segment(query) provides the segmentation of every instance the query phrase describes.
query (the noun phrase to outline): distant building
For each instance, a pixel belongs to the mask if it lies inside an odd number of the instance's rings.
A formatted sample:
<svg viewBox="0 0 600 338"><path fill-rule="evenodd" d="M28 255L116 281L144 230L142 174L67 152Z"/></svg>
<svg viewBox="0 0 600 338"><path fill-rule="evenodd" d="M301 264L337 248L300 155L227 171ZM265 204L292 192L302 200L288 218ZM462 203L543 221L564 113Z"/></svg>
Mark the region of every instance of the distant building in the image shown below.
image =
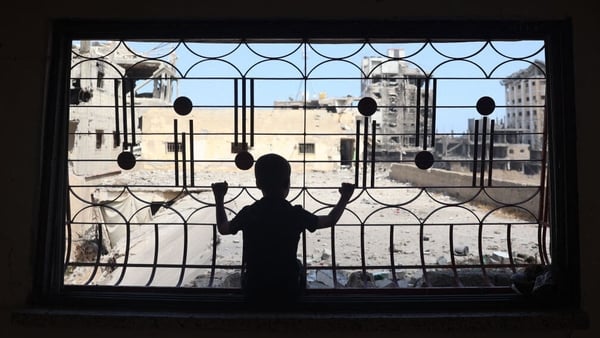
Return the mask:
<svg viewBox="0 0 600 338"><path fill-rule="evenodd" d="M274 109L258 109L254 110L255 128L254 143L251 143L251 136L248 130L245 139L249 152L256 157L266 153L274 152L285 156L291 163L294 171L310 170L329 171L338 169L342 166L350 166L354 158L354 150L355 142L353 124L356 112L349 109L343 112L334 113L326 109L308 109L304 110L278 107ZM231 161L243 147L243 138L241 134L237 137L237 147L233 133L234 119L234 110L229 108L211 109L193 109L187 116L180 116L171 109L165 108L150 108L144 112L143 134L146 134L141 145L143 149L139 168L149 170L173 170L176 151L181 161L185 157L188 161L194 159L196 171L234 171L238 170ZM169 131L173 129L174 121L177 123L179 132L188 132L184 145L175 143L174 136ZM194 127L193 145L189 135L190 120ZM180 136L177 142L183 142Z"/></svg>
<svg viewBox="0 0 600 338"><path fill-rule="evenodd" d="M495 121L493 139L491 135L491 120L487 119L487 124L483 126L483 119L479 119L479 131L475 127L476 119L468 119L467 134L462 136L448 135L437 135L434 156L439 160L436 166L442 168L459 170L459 167L473 166L475 153L480 160L483 150L481 146L485 143L488 158L490 151L489 147L493 144L493 167L506 170L515 170L530 174L539 173L543 156L546 79L545 78L545 65L543 61L536 60L528 67L512 74L501 82L506 92L506 115L503 120ZM484 128L486 132L486 137L484 142L483 138Z"/></svg>
<svg viewBox="0 0 600 338"><path fill-rule="evenodd" d="M134 54L121 43L113 41L103 43L86 41L81 41L79 45L72 45L69 125L68 151L71 169L74 175L90 177L120 171L115 158L123 151L130 151L139 157L141 140L140 136L144 106L161 105L171 105L172 95L177 84L175 68L167 62L154 59L146 59Z"/></svg>
<svg viewBox="0 0 600 338"><path fill-rule="evenodd" d="M388 49L388 56L371 56L362 58L362 66L363 78L361 82L361 96L375 99L379 108L371 118L376 121L376 152L378 158L395 160L400 159L404 156L410 158L417 152L422 150L424 132L431 136L434 93L421 70L410 66L408 62L401 60L404 55L404 49ZM417 115L417 106L419 110ZM430 137L428 143L431 143Z"/></svg>
<svg viewBox="0 0 600 338"><path fill-rule="evenodd" d="M290 98L290 100L284 101L274 100L274 108L311 109L323 109L333 113L342 113L353 109L352 103L360 99L350 95L343 97L328 97L325 92L320 92L317 98L304 98L297 100Z"/></svg>
<svg viewBox="0 0 600 338"><path fill-rule="evenodd" d="M501 82L505 88L506 96L506 115L504 128L514 130L518 135L514 141L516 143L522 143L529 144L532 156L536 157L542 150L543 144L544 117L546 88L545 69L545 62L537 60L532 64L526 68L512 74Z"/></svg>

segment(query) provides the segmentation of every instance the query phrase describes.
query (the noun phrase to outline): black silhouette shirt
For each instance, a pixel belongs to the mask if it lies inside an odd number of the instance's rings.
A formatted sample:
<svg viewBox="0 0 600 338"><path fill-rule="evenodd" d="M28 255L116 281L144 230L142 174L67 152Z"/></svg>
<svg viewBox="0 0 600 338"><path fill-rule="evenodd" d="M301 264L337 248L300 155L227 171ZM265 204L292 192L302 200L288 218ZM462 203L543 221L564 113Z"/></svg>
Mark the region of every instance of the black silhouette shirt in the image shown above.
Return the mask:
<svg viewBox="0 0 600 338"><path fill-rule="evenodd" d="M298 205L293 206L284 198L264 197L251 205L244 207L230 222L230 227L235 234L242 229L243 235L243 254L244 260L243 287L247 293L267 293L275 297L295 294L302 290L305 276L301 272L301 266L297 258L297 252L300 236L305 229L313 232L317 229L318 217Z"/></svg>

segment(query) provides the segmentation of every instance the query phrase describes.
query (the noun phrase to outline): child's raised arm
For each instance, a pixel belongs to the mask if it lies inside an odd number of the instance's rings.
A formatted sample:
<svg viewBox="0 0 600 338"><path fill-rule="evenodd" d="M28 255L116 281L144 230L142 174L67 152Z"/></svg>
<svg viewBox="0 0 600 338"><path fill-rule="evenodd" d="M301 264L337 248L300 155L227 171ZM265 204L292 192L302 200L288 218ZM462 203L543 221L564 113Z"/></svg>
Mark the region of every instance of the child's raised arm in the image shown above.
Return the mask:
<svg viewBox="0 0 600 338"><path fill-rule="evenodd" d="M224 205L224 197L228 189L228 185L227 182L220 182L214 183L211 186L215 199L216 217L216 222L219 233L224 235L232 233Z"/></svg>
<svg viewBox="0 0 600 338"><path fill-rule="evenodd" d="M318 228L322 228L331 227L335 225L338 221L343 213L344 210L353 193L355 187L354 184L346 183L342 183L342 184L339 190L340 194L340 197L337 203L328 215L318 216Z"/></svg>

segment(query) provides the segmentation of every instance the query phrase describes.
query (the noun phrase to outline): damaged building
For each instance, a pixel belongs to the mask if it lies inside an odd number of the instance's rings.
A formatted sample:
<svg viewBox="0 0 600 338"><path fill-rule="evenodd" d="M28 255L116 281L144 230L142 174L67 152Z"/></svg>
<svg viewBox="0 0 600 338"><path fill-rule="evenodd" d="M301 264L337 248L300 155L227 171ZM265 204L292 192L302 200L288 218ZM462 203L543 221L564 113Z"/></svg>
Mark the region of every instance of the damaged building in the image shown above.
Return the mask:
<svg viewBox="0 0 600 338"><path fill-rule="evenodd" d="M124 44L116 41L102 42L81 41L78 45L72 45L70 96L70 111L68 149L71 169L75 175L82 176L102 175L119 171L115 158L123 151L129 151L140 157L141 152L139 135L141 131L145 107L155 105L170 105L177 86L176 72L172 63L154 59L143 58L133 52Z"/></svg>
<svg viewBox="0 0 600 338"><path fill-rule="evenodd" d="M373 98L377 103L378 110L369 118L376 121L376 158L382 160L398 160L414 158L415 154L423 148L419 146L419 135L423 135L432 127L434 100L434 88L430 85L431 81L426 78L422 71L415 67L411 67L409 63L401 59L406 55L403 49L389 49L387 57L379 56L364 57L362 61L362 70L364 77L361 81L361 96Z"/></svg>
<svg viewBox="0 0 600 338"><path fill-rule="evenodd" d="M505 97L506 113L504 118L499 121L495 121L493 135L490 134L492 127L490 118L483 126L483 119L478 119L479 129L476 131L476 119L468 119L468 126L466 135L441 135L436 137L435 155L440 161L439 167L454 170L461 170L461 167L470 167L475 154L482 154L482 145L487 143L489 155L489 147L493 145L493 167L497 169L518 171L530 175L540 173L545 151L544 129L546 81L544 61L536 60L529 66L514 73L500 82L505 88ZM487 133L484 143L483 136L484 128Z"/></svg>

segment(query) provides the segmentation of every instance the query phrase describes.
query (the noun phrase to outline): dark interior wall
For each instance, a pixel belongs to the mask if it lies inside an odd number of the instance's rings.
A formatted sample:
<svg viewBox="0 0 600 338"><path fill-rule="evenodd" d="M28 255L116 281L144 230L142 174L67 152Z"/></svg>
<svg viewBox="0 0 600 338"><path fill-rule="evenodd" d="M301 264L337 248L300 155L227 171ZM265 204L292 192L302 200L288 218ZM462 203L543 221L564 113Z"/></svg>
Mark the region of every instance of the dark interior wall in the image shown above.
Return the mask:
<svg viewBox="0 0 600 338"><path fill-rule="evenodd" d="M36 335L71 337L125 337L138 336L151 337L168 336L165 332L147 329L89 328L75 327L36 328L16 326L10 322L11 311L26 307L31 294L33 231L38 222L35 215L36 195L39 184L41 127L43 118L44 86L48 59L47 46L51 19L59 18L107 18L140 19L177 18L194 19L235 18L292 18L381 19L404 18L543 19L572 19L574 38L576 113L578 136L577 142L581 265L582 269L582 306L590 318L590 329L573 333L572 337L600 337L600 327L596 322L600 318L599 285L600 255L595 241L600 237L597 212L600 208L600 199L596 194L600 186L592 160L597 155L597 118L596 99L599 88L596 52L600 28L598 11L589 9L589 2L581 0L561 1L550 0L458 1L433 0L425 1L364 0L326 1L243 1L239 0L214 2L173 0L165 1L145 0L88 2L69 0L57 0L35 4L24 2L11 2L10 7L5 3L0 14L0 63L2 67L0 90L3 105L1 129L4 148L4 163L2 173L4 196L2 206L3 221L0 227L0 263L3 270L0 274L0 330L2 337L32 337ZM542 337L567 337L571 333L567 330L550 332L530 331L505 332L499 331L486 332L487 336ZM206 334L217 337L229 337L240 334L229 332L202 332L198 330L178 331L177 336L198 336ZM421 337L440 336L480 336L480 332L428 332L417 333ZM364 336L365 333L314 333L325 336ZM398 332L378 332L377 336L399 336ZM268 336L281 336L281 331Z"/></svg>

